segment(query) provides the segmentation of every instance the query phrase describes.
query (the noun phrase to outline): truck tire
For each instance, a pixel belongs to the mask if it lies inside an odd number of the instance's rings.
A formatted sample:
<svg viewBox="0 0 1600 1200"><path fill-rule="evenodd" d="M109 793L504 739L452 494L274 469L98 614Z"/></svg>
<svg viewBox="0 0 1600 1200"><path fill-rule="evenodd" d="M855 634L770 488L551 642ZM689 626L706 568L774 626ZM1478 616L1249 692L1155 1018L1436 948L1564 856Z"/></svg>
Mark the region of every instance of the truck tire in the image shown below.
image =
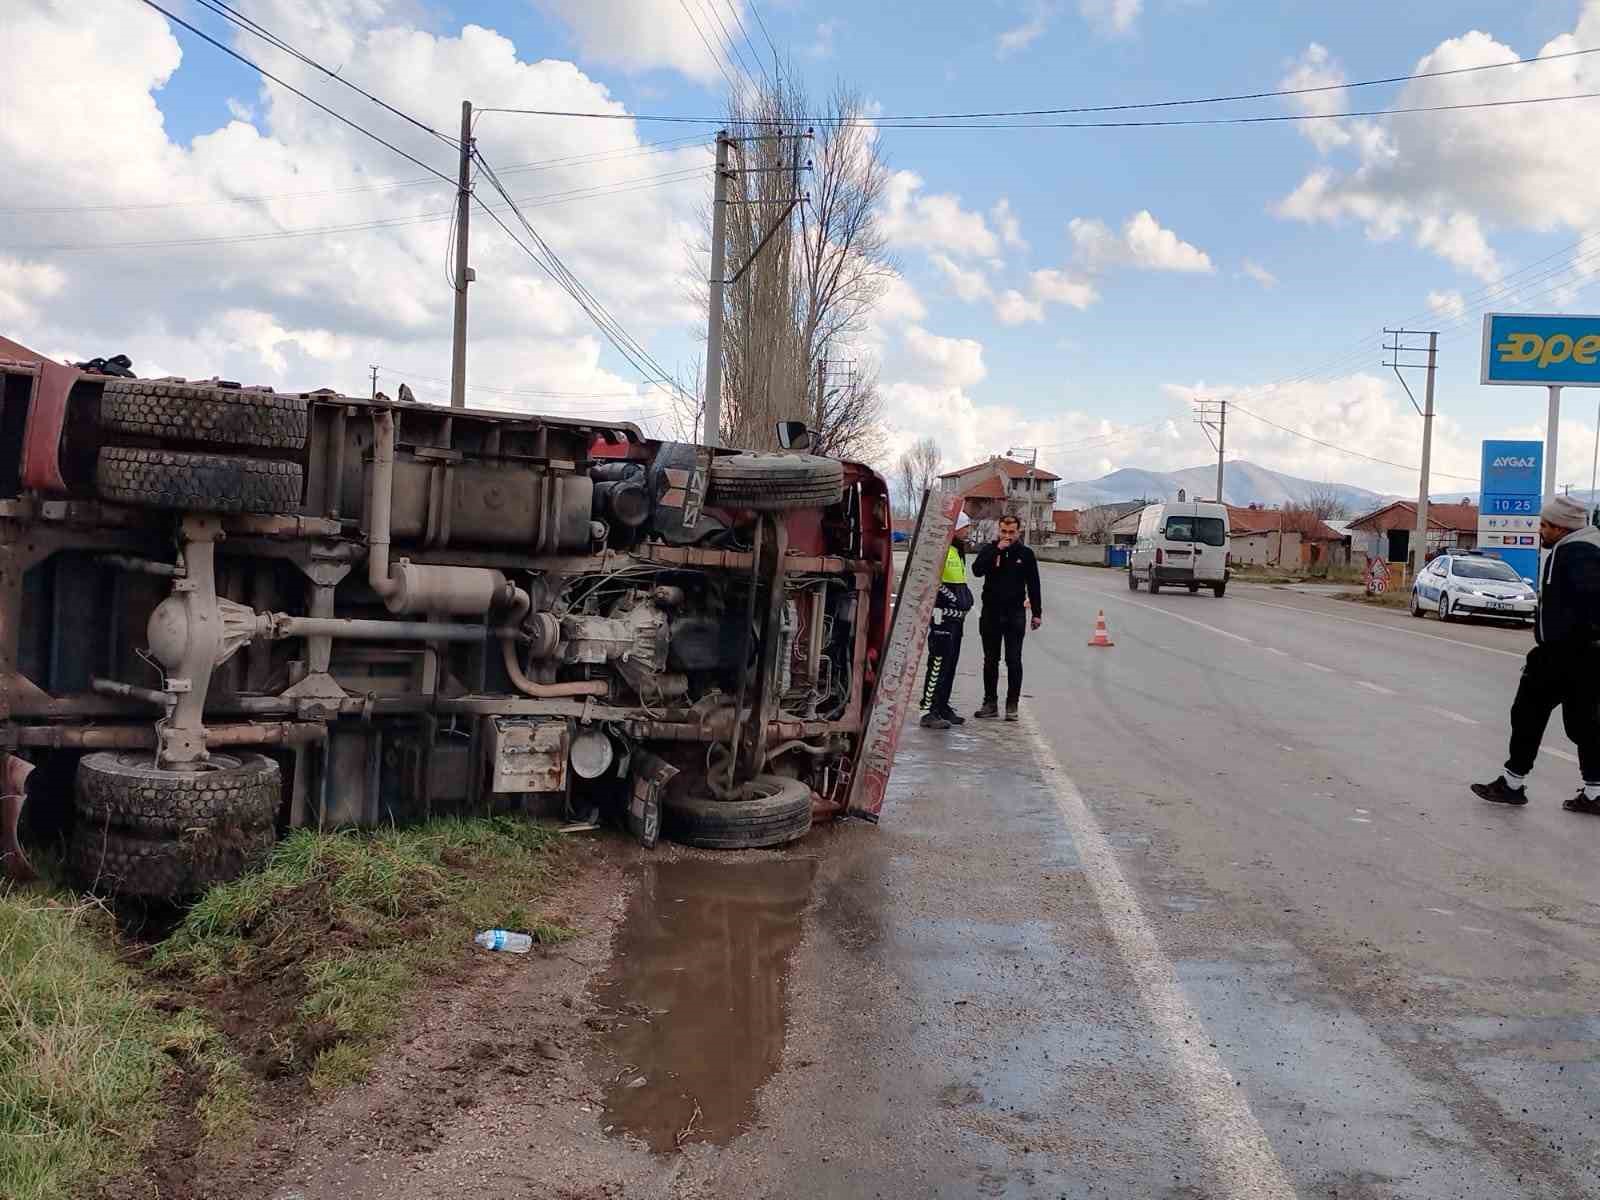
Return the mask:
<svg viewBox="0 0 1600 1200"><path fill-rule="evenodd" d="M699 797L666 799L663 806L663 833L672 840L695 847L721 849L761 848L782 845L803 837L811 828L812 799L810 789L803 782L779 776L759 775L746 788L751 798L725 801Z"/></svg>
<svg viewBox="0 0 1600 1200"><path fill-rule="evenodd" d="M69 845L69 865L77 880L85 887L99 892L156 900L178 900L193 896L214 884L231 881L264 860L277 836L272 826L244 830L228 827L194 831L179 837L150 837L80 820Z"/></svg>
<svg viewBox="0 0 1600 1200"><path fill-rule="evenodd" d="M79 762L76 780L76 807L80 822L146 834L176 836L188 830L222 826L254 829L275 824L283 791L279 764L261 754L212 755L207 769L189 772L157 768L152 753L133 751L101 751L85 755Z"/></svg>
<svg viewBox="0 0 1600 1200"><path fill-rule="evenodd" d="M707 503L714 507L767 511L773 511L832 506L842 499L844 484L843 464L837 460L806 454L747 453L713 458L710 465Z"/></svg>
<svg viewBox="0 0 1600 1200"><path fill-rule="evenodd" d="M307 402L305 396L143 380L110 380L103 387L100 409L100 423L105 430L174 442L188 442L214 446L296 450L304 448L307 434Z"/></svg>
<svg viewBox="0 0 1600 1200"><path fill-rule="evenodd" d="M297 463L204 453L107 446L99 451L96 475L98 493L103 499L145 507L223 513L273 514L298 511L302 499L303 468Z"/></svg>

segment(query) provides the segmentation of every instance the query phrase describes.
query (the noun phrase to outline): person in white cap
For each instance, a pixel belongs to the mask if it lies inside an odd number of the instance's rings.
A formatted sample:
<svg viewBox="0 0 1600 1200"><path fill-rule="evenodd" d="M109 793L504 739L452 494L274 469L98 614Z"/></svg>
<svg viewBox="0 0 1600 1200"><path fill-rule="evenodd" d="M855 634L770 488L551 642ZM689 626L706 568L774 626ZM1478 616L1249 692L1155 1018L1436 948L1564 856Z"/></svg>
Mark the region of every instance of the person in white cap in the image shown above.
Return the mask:
<svg viewBox="0 0 1600 1200"><path fill-rule="evenodd" d="M971 524L971 518L963 511L958 515L952 543L948 549L929 630L927 670L922 698L923 715L920 722L922 727L943 730L966 722L952 708L950 700L964 632L964 621L974 602L965 569L966 540Z"/></svg>
<svg viewBox="0 0 1600 1200"><path fill-rule="evenodd" d="M1484 800L1518 807L1527 803L1525 779L1532 769L1549 719L1557 705L1562 708L1564 729L1577 747L1583 786L1563 807L1570 811L1600 816L1600 664L1600 530L1589 524L1584 506L1567 496L1552 496L1541 507L1541 542L1549 551L1544 566L1536 612L1534 648L1528 653L1511 711L1510 752L1502 773L1490 783L1474 783L1470 790Z"/></svg>

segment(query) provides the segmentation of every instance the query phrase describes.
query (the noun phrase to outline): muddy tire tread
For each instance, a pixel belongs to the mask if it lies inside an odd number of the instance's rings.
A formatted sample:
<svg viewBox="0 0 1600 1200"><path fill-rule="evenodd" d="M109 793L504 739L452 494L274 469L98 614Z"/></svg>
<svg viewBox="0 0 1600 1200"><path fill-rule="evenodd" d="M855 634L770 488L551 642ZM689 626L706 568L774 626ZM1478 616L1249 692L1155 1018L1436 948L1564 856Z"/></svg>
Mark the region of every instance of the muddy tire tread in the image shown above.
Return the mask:
<svg viewBox="0 0 1600 1200"><path fill-rule="evenodd" d="M78 764L75 804L80 821L134 832L175 836L188 830L223 825L252 829L276 822L282 794L282 775L277 763L261 754L214 757L230 765L223 769L186 774L157 770L146 756L102 750L84 756Z"/></svg>
<svg viewBox="0 0 1600 1200"><path fill-rule="evenodd" d="M748 800L722 801L704 797L670 798L662 805L662 832L673 841L701 848L724 849L766 848L782 845L805 836L811 828L812 801L810 789L799 781L775 776L757 776L755 781L776 789L773 795Z"/></svg>
<svg viewBox="0 0 1600 1200"><path fill-rule="evenodd" d="M115 380L106 382L101 396L100 419L103 430L159 439L227 447L246 447L298 451L306 445L309 408L305 396L142 380Z"/></svg>
<svg viewBox="0 0 1600 1200"><path fill-rule="evenodd" d="M297 463L208 453L109 446L99 452L96 475L98 492L103 499L144 507L222 513L274 514L298 511L303 488L303 468Z"/></svg>
<svg viewBox="0 0 1600 1200"><path fill-rule="evenodd" d="M844 471L842 462L818 456L799 454L739 454L712 459L707 502L715 507L738 508L760 511L775 511L830 506L839 502L844 491Z"/></svg>
<svg viewBox="0 0 1600 1200"><path fill-rule="evenodd" d="M220 827L194 831L181 837L150 837L80 820L69 845L69 866L81 885L99 892L150 899L175 900L196 895L214 884L230 881L263 861L277 837L273 826L243 830Z"/></svg>

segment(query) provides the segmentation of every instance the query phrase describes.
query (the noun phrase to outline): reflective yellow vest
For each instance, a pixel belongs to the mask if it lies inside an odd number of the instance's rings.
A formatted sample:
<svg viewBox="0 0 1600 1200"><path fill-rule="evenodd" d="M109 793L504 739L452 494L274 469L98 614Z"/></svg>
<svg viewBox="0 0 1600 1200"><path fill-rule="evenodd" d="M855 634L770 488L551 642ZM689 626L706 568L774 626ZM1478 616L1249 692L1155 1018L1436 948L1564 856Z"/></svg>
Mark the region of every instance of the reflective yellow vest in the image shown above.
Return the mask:
<svg viewBox="0 0 1600 1200"><path fill-rule="evenodd" d="M941 583L952 584L963 584L967 582L965 567L961 557L953 545L947 549L947 555L941 579Z"/></svg>

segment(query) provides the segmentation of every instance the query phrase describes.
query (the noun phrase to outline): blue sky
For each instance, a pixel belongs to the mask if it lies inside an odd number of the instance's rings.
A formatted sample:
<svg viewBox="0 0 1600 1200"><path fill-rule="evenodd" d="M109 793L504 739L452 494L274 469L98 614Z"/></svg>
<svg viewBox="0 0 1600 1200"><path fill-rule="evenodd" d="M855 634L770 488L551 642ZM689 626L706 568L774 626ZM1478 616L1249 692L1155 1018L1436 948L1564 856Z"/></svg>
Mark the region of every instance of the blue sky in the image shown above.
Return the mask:
<svg viewBox="0 0 1600 1200"><path fill-rule="evenodd" d="M1188 389L1233 397L1238 406L1374 458L1415 462L1421 426L1379 356L1377 329L1400 320L1453 331L1441 342L1439 465L1469 488L1479 437L1540 433L1542 393L1478 387L1475 315L1485 306L1585 311L1589 264L1565 248L1600 229L1600 200L1590 200L1596 101L1353 122L1166 129L885 131L882 139L904 202L889 216L906 288L861 351L880 361L890 453L922 431L936 435L951 460L1040 443L1045 464L1072 479L1124 464L1168 468L1205 462L1211 451L1184 415ZM427 214L449 196L425 189L172 211L140 208L173 197L286 192L418 174L314 112L131 0L106 0L104 25L88 34L59 0L22 0L22 32L44 72L76 62L95 82L74 96L5 96L8 107L49 102L55 155L18 137L2 148L29 179L23 205L126 204L113 213L23 214L0 240L0 311L9 335L87 354L119 349L182 374L238 373L312 386L363 387L370 360L447 376L448 290L439 296L445 224L317 238L115 252L86 261L83 245L230 235ZM760 21L816 90L846 79L889 114L1127 103L1369 78L1600 45L1600 10L1576 0L1406 5L1147 0L841 5L793 0L600 0L435 4L348 0L264 0L239 6L305 50L450 132L458 101L588 107L611 98L632 114L715 114L727 84L684 16L695 13L716 42L712 4L749 60L735 14L764 53ZM691 179L549 209L549 237L662 363L685 368L702 353L681 270L707 180ZM485 246L474 304L486 306L473 377L499 390L546 389L576 404L627 398L632 373L508 248ZM1486 100L1600 88L1600 62L1586 57L1418 83L1179 112L1261 114ZM478 126L484 153L500 164L653 142L694 128L489 115ZM1416 477L1240 418L1229 436L1239 456L1282 469L1404 492ZM537 179L520 194L650 176L667 156L647 155ZM170 187L130 169L92 171L90 146L107 136L171 164ZM1570 393L1562 476L1586 469L1596 423L1582 394ZM184 17L301 81L304 72L182 0L173 3ZM309 82L316 94L389 135L396 125L348 93ZM402 143L448 170L448 155L425 139ZM138 278L138 305L104 299ZM665 411L642 391L632 415ZM364 281L364 300L329 296ZM461 36L471 24L504 38ZM671 166L700 163L691 146Z"/></svg>

